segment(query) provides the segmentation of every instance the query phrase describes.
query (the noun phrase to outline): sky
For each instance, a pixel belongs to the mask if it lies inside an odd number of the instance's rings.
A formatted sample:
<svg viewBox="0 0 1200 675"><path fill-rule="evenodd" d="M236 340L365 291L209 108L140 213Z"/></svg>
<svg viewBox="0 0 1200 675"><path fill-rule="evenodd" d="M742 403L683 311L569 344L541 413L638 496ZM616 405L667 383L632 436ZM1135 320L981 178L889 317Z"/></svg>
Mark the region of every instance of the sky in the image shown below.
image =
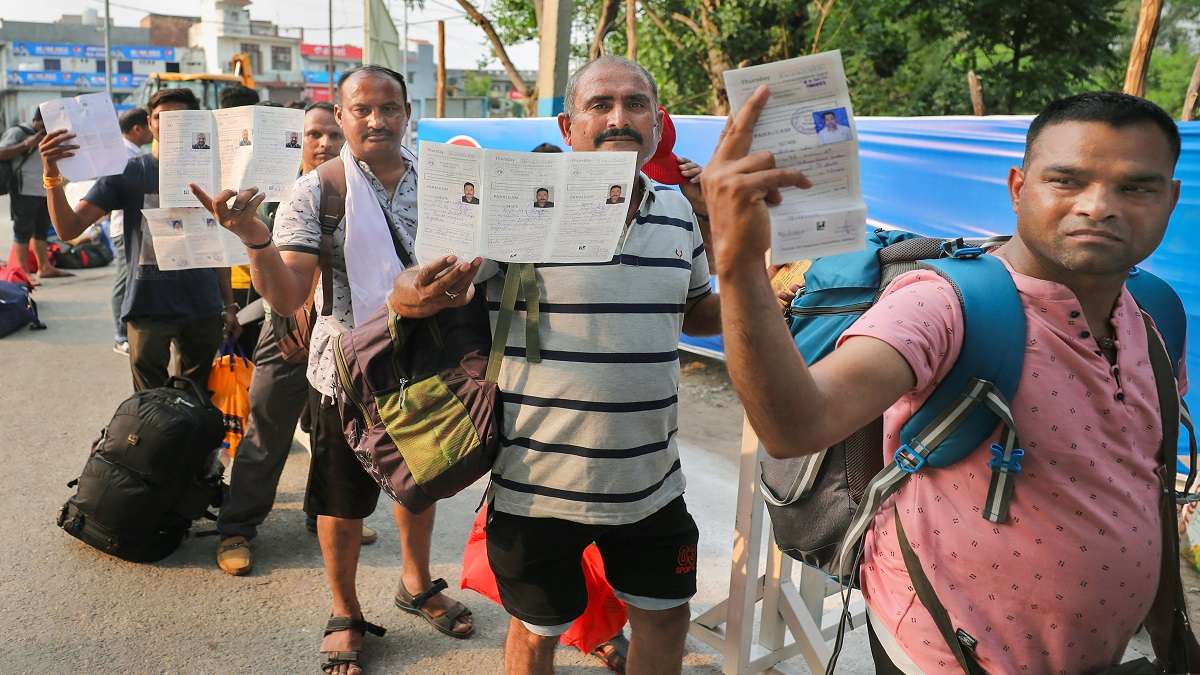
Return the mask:
<svg viewBox="0 0 1200 675"><path fill-rule="evenodd" d="M455 0L424 0L424 9L409 9L409 38L425 39L436 45L436 20L446 20L446 59L448 68L475 69L481 59L489 59L488 68L500 68L499 62L493 58L485 34L470 21ZM255 0L249 7L251 18L272 21L282 27L304 27L305 42L325 42L328 34L328 0ZM110 8L115 26L135 26L151 10L162 14L197 15L200 2L196 0L110 0ZM83 7L93 7L103 16L103 0L39 0L34 3L11 3L3 18L16 21L54 21L63 14L79 14ZM331 0L333 4L334 43L363 45L363 0ZM508 48L509 56L520 70L536 70L538 63L537 42L531 41ZM401 0L386 0L395 21L399 25L403 14ZM486 14L490 0L479 0L474 4ZM289 31L291 35L299 35L298 31Z"/></svg>

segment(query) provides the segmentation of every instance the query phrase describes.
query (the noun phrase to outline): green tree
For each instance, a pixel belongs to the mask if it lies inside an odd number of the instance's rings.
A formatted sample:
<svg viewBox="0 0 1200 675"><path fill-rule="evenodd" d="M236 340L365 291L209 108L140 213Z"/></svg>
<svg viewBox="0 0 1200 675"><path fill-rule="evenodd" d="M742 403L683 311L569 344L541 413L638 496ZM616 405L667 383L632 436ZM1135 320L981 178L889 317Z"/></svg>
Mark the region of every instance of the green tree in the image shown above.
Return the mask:
<svg viewBox="0 0 1200 675"><path fill-rule="evenodd" d="M491 97L492 77L485 72L475 72L473 73L466 73L463 77L461 85L462 95L469 96Z"/></svg>

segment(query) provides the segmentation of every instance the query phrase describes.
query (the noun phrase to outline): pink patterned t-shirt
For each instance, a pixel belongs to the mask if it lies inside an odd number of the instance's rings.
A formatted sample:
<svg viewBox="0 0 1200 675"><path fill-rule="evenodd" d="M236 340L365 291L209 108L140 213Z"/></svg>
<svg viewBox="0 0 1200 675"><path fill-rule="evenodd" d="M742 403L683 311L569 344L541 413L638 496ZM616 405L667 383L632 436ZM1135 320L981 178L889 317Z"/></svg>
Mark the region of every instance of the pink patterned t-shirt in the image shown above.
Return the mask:
<svg viewBox="0 0 1200 675"><path fill-rule="evenodd" d="M1066 286L1018 274L1010 269L1027 317L1027 348L1018 391L1011 405L1025 457L1013 491L1009 523L993 524L980 515L990 483L989 448L999 433L953 467L918 472L883 504L867 534L860 572L864 595L872 613L919 668L930 673L961 670L931 618L914 593L899 550L893 524L897 509L907 534L953 624L978 640L976 655L981 666L991 673L1086 673L1106 668L1120 658L1127 642L1149 610L1158 584L1161 543L1156 470L1161 431L1156 389L1148 357L1147 334L1136 301L1124 290L1112 316L1118 363L1110 365L1091 336L1079 302ZM951 368L962 347L962 309L951 286L933 271L916 271L897 277L879 302L842 336L870 336L888 343L906 359L916 376L916 387L884 412L885 462L889 462L900 443L897 432Z"/></svg>

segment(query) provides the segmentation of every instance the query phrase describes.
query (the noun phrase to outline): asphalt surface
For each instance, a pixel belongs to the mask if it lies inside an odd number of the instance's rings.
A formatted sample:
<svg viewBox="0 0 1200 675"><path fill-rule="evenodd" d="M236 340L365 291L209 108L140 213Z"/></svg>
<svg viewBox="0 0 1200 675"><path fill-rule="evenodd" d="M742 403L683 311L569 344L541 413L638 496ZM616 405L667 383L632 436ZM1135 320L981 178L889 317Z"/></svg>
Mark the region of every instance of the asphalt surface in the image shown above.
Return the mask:
<svg viewBox="0 0 1200 675"><path fill-rule="evenodd" d="M132 564L97 552L55 527L54 516L72 491L65 484L79 474L91 443L132 388L127 358L113 353L109 295L114 268L81 271L72 279L46 281L35 293L47 331L19 331L0 342L0 555L0 673L318 673L317 649L329 605L317 542L305 529L302 502L308 463L306 450L295 444L280 483L276 506L253 543L255 566L251 576L233 578L216 569L214 537L191 537L173 554L157 564ZM385 638L367 638L362 659L368 673L500 673L507 617L499 607L471 592L458 589L461 554L483 486L478 485L439 505L431 572L448 580L454 596L472 607L478 634L465 642L444 637L419 619L401 612L391 604L399 569L399 545L386 497L367 523L381 532L379 542L363 549L358 584L366 617L390 629ZM723 598L728 582L735 491L736 447L713 448L710 436L682 430L680 434L689 505L701 529L699 590L693 611L705 610ZM720 673L720 657L700 641L688 638L685 673ZM872 673L862 630L850 635L839 673ZM556 657L562 673L607 673L595 660L563 647ZM11 235L6 198L0 198L0 249L6 257ZM194 530L212 529L210 524L198 523Z"/></svg>

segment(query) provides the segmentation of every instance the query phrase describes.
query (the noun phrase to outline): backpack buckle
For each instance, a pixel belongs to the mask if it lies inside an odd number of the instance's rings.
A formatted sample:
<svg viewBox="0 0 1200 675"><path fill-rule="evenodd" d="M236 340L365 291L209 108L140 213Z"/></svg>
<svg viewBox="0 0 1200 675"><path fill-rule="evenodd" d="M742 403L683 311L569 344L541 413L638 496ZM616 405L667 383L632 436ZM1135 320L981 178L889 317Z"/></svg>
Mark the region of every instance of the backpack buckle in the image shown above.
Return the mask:
<svg viewBox="0 0 1200 675"><path fill-rule="evenodd" d="M1020 474L1022 469L1020 462L1024 455L1023 449L1019 448L1014 448L1011 452L1010 459L1006 460L1003 458L1004 454L1004 448L998 444L992 444L990 450L992 457L989 463L989 467L994 471L1001 471L1015 475Z"/></svg>
<svg viewBox="0 0 1200 675"><path fill-rule="evenodd" d="M979 257L985 253L984 248L977 246L967 246L962 238L958 238L951 241L948 241L943 244L943 251L949 257L957 259L971 259Z"/></svg>
<svg viewBox="0 0 1200 675"><path fill-rule="evenodd" d="M921 470L927 462L926 456L929 451L922 443L912 441L919 449L915 449L908 444L901 445L896 451L894 455L894 461L898 468L905 473L912 474Z"/></svg>

